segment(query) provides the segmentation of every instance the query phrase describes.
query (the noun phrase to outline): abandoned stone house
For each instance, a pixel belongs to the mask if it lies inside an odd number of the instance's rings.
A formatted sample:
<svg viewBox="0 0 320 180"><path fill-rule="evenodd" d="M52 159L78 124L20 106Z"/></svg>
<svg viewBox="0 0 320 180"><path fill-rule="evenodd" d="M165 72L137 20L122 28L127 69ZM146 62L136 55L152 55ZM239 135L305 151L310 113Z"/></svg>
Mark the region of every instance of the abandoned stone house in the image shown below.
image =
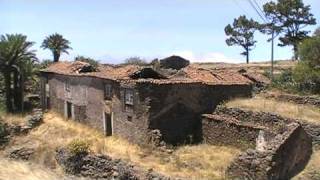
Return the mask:
<svg viewBox="0 0 320 180"><path fill-rule="evenodd" d="M216 106L223 101L234 97L251 96L252 85L252 81L239 73L225 71L214 71L203 69L190 65L180 70L176 74L169 76L162 75L150 67L144 67L132 65L121 66L103 65L99 65L98 70L94 72L87 63L76 61L74 62L58 62L41 71L41 101L43 109L50 109L59 113L70 119L81 122L98 129L102 131L108 136L114 135L122 137L139 144L149 143L152 137L153 130L159 130L164 141L171 144L185 143L191 141L197 141L201 139L201 114L213 112Z"/></svg>

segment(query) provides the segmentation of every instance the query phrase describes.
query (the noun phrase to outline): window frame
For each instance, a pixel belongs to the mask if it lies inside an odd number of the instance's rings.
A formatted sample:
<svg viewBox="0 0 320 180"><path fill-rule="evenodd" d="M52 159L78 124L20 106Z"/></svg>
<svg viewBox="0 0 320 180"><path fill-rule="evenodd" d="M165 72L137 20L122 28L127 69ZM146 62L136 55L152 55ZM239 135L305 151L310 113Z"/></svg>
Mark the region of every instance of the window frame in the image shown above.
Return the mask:
<svg viewBox="0 0 320 180"><path fill-rule="evenodd" d="M65 83L65 91L67 92L71 92L71 87L70 80L67 80Z"/></svg>
<svg viewBox="0 0 320 180"><path fill-rule="evenodd" d="M108 83L105 83L104 86L104 98L107 99L111 99L112 97L112 85Z"/></svg>
<svg viewBox="0 0 320 180"><path fill-rule="evenodd" d="M124 104L127 105L133 106L134 104L134 90L132 89L126 88L124 91ZM129 93L130 91L130 95ZM128 96L129 95L131 96Z"/></svg>

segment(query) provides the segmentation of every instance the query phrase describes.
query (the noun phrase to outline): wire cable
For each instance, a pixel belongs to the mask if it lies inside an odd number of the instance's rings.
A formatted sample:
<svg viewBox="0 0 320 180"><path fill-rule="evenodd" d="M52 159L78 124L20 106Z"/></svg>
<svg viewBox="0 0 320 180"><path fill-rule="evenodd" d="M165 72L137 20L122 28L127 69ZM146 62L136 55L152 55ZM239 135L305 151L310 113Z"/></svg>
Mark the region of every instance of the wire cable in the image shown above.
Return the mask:
<svg viewBox="0 0 320 180"><path fill-rule="evenodd" d="M250 4L251 6L259 16L266 24L268 22L265 20L263 15L261 15L261 14L254 4L251 0L247 0Z"/></svg>

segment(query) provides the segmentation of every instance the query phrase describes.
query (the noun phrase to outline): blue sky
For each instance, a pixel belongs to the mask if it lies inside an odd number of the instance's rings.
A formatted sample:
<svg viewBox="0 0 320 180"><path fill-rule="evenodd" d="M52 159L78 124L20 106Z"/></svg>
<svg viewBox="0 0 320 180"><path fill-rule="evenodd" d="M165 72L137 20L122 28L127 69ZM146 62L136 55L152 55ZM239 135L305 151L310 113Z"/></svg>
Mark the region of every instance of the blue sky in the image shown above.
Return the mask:
<svg viewBox="0 0 320 180"><path fill-rule="evenodd" d="M73 48L69 55L63 55L62 59L72 59L78 55L82 55L92 57L108 63L118 63L131 56L138 56L148 59L165 57L173 54L180 55L195 62L203 61L210 62L245 62L245 57L238 54L243 50L239 47L228 47L225 43L224 27L236 17L244 14L257 20L261 20L246 0L163 0L159 1L153 0L81 0L74 1L52 0L0 0L0 34L11 33L21 33L27 35L29 40L36 42L35 47L39 59L52 59L50 51L40 49L41 43L45 37L57 31L70 41ZM251 53L251 60L256 61L270 60L270 43L266 42L267 36L257 33L256 38L259 42ZM292 57L291 47L284 48L278 46L275 51L275 59L287 59ZM320 22L320 11L316 11L320 6L320 0L304 0L305 4L310 4L314 15ZM261 5L269 0L256 0ZM313 31L317 26L306 28Z"/></svg>

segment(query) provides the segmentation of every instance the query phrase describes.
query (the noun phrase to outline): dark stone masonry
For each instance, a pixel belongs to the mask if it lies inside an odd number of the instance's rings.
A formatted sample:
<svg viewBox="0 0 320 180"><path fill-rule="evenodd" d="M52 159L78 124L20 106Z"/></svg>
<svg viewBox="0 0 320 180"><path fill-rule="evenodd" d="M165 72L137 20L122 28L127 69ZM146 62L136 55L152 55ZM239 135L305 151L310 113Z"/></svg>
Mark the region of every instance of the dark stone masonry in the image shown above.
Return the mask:
<svg viewBox="0 0 320 180"><path fill-rule="evenodd" d="M188 143L200 142L202 137L201 132L201 114L212 112L218 104L225 100L236 97L246 97L251 96L252 82L239 73L233 73L226 71L213 71L190 66L185 67L179 71L181 75L177 76L165 76L160 74L152 68L132 65L119 66L101 65L98 67L98 71L94 72L81 71L82 68L87 68L88 64L77 61L75 62L61 62L55 63L41 72L41 100L43 109L50 109L59 113L70 119L83 123L100 130L108 136L113 135L120 136L132 142L142 145L155 143L149 142L154 138L150 136L154 130L159 130L161 135L159 140L166 143L174 145Z"/></svg>
<svg viewBox="0 0 320 180"><path fill-rule="evenodd" d="M281 180L290 179L304 169L309 160L312 153L312 139L309 134L297 120L289 119L273 114L264 112L258 112L248 111L236 108L228 108L220 105L213 114L209 114L203 115L202 124L202 131L204 140L210 144L219 144L235 146L242 149L248 149L234 160L228 168L225 175L230 179L236 179L243 180L247 179L268 180Z"/></svg>
<svg viewBox="0 0 320 180"><path fill-rule="evenodd" d="M230 98L248 97L252 95L253 85L263 86L264 82L263 78L244 72L233 72L226 70L210 70L189 65L185 61L175 57L176 61L168 62L167 66L179 66L174 75L164 75L149 67L130 65L121 66L99 65L96 71L88 71L88 64L83 62L57 62L41 72L41 100L42 108L55 111L70 119L86 124L101 131L107 136L119 136L140 145L156 146L166 150L167 145L176 145L203 142L210 144L233 146L245 151L231 163L226 172L226 176L231 179L283 180L289 179L301 171L306 165L312 153L312 143L319 143L319 127L313 124L305 123L300 124L297 120L284 118L271 113L247 111L240 109L217 106ZM57 159L67 172L95 178L107 178L141 179L134 167L120 161L114 161L109 157L86 154L78 157L69 156L67 151L61 150L57 152ZM144 179L166 179L166 177L144 172Z"/></svg>

